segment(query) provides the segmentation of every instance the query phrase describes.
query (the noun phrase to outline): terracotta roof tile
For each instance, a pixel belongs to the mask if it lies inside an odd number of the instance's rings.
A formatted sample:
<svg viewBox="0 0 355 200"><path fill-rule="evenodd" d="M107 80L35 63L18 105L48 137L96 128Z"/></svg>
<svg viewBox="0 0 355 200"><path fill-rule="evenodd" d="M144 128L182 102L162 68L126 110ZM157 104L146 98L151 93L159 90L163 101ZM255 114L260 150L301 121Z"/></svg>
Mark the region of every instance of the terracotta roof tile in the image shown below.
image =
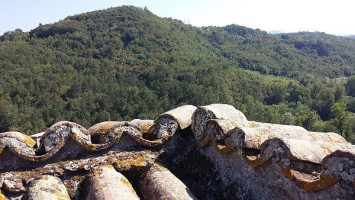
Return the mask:
<svg viewBox="0 0 355 200"><path fill-rule="evenodd" d="M143 194L144 199L175 199L188 200L197 199L192 193L186 186L183 182L182 182L176 177L167 169L155 163L144 176L144 178L140 181L140 185L142 196Z"/></svg>
<svg viewBox="0 0 355 200"><path fill-rule="evenodd" d="M83 188L86 192L83 199L90 200L108 200L112 199L123 200L138 200L139 198L136 193L131 184L124 175L116 171L112 165L102 165L93 170L93 172L86 176L86 178L83 183Z"/></svg>
<svg viewBox="0 0 355 200"><path fill-rule="evenodd" d="M206 106L182 106L162 114L155 120L110 121L97 124L88 129L76 123L64 121L56 123L43 133L30 137L18 132L0 133L0 199L41 199L45 198L64 199L91 199L114 199L120 196L124 199L142 198L147 199L261 199L318 199L351 199L355 194L355 148L337 133L321 133L308 131L301 127L248 121L243 113L226 104L214 104ZM185 171L177 166L184 166L192 171ZM200 179L193 179L188 173Z"/></svg>
<svg viewBox="0 0 355 200"><path fill-rule="evenodd" d="M48 175L44 175L38 179L36 179L30 182L26 196L27 199L30 200L44 199L49 200L59 200L57 199L66 200L70 200L70 198L64 185L60 179L56 177Z"/></svg>

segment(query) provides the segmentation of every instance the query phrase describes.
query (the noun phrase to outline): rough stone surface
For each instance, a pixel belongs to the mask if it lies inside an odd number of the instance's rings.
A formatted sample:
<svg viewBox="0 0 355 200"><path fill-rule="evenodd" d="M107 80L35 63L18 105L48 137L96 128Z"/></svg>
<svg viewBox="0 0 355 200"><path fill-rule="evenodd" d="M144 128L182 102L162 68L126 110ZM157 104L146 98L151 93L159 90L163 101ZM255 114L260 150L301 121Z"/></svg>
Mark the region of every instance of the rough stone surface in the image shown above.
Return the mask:
<svg viewBox="0 0 355 200"><path fill-rule="evenodd" d="M112 165L104 165L97 168L90 174L86 178L83 183L85 188L86 192L83 199L90 200L110 200L114 199L119 200L138 200L139 198L136 193L131 184L127 179L127 178L120 173L115 170Z"/></svg>
<svg viewBox="0 0 355 200"><path fill-rule="evenodd" d="M23 185L22 181L18 179L13 181L9 180L5 180L3 183L3 189L9 193L11 194L15 194L22 193L26 191L26 189Z"/></svg>
<svg viewBox="0 0 355 200"><path fill-rule="evenodd" d="M347 142L339 134L310 132L301 127L248 121L243 114L230 105L220 104L197 107L191 106L183 106L164 113L155 120L112 121L99 123L87 129L75 123L65 121L56 123L43 133L37 134L32 138L18 132L10 132L0 133L0 199L19 199L52 198L54 194L59 193L62 199L84 199L92 196L96 199L109 199L116 196L117 192L127 191L124 194L136 191L135 198L150 199L317 199L352 199L355 195L355 146ZM111 181L122 175L128 178L123 182ZM124 187L118 184L127 183ZM115 191L122 187L126 189Z"/></svg>
<svg viewBox="0 0 355 200"><path fill-rule="evenodd" d="M195 106L186 105L174 109L163 114L156 119L152 125L149 121L139 122L137 120L130 122L103 122L95 125L91 128L87 129L78 124L72 122L64 121L59 122L51 126L47 131L43 133L39 141L39 148L34 148L36 141L25 135L18 132L12 132L0 133L0 155L7 148L15 155L29 161L38 162L42 162L51 158L66 145L69 138L81 148L88 151L101 151L112 147L121 142L122 136L127 136L136 143L142 146L152 147L161 145L172 136L173 136L179 126L181 128L189 125ZM5 168L0 162L0 169ZM143 137L148 134L150 137Z"/></svg>
<svg viewBox="0 0 355 200"><path fill-rule="evenodd" d="M155 133L155 138L166 140L173 136L178 128L183 129L187 128L191 123L191 119L193 114L196 109L196 107L191 105L184 105L166 112L158 116L159 117L155 120L155 124L150 128L149 132L151 132Z"/></svg>
<svg viewBox="0 0 355 200"><path fill-rule="evenodd" d="M192 116L196 109L196 107L191 105L184 105L166 112L160 115L157 119L158 120L161 118L169 117L175 120L179 124L179 128L182 129L184 129L191 125Z"/></svg>
<svg viewBox="0 0 355 200"><path fill-rule="evenodd" d="M168 170L160 165L156 164L156 165L152 166L143 179L140 184L141 192L145 199L158 200L176 200L174 199L188 200L197 199L188 188L176 177Z"/></svg>
<svg viewBox="0 0 355 200"><path fill-rule="evenodd" d="M34 180L31 182L26 196L28 200L44 200L42 199L51 200L69 200L70 198L65 187L62 182L59 178L47 175L46 175L39 178L41 179Z"/></svg>
<svg viewBox="0 0 355 200"><path fill-rule="evenodd" d="M238 199L252 198L279 199L317 199L318 197L348 199L355 194L354 189L354 180L350 171L353 167L354 155L354 146L345 141L342 137L334 133L321 133L309 132L301 127L280 125L256 122L242 121L237 121L229 119L221 119L207 112L202 112L198 115L194 115L193 121L197 121L196 126L204 124L208 127L195 127L196 130L200 130L205 142L200 151L211 160L219 171L223 185L234 188ZM331 158L338 158L338 171L334 170L334 165L329 165ZM207 123L200 122L213 116ZM195 134L197 141L200 137ZM280 179L273 178L280 177Z"/></svg>
<svg viewBox="0 0 355 200"><path fill-rule="evenodd" d="M201 106L197 108L192 117L191 126L192 130L195 135L197 140L203 142L203 140L208 139L205 135L205 130L207 122L211 119L219 119L234 120L240 122L245 122L248 120L247 119L243 113L238 110L236 110L233 106L225 104L210 104L212 105L205 106Z"/></svg>

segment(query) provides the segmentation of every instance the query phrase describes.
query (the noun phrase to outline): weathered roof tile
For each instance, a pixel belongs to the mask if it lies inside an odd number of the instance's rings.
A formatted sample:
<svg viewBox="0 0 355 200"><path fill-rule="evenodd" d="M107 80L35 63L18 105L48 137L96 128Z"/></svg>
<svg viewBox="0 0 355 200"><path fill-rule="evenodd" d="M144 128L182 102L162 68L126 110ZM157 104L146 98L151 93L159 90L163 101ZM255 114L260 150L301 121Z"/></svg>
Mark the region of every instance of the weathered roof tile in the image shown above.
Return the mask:
<svg viewBox="0 0 355 200"><path fill-rule="evenodd" d="M171 200L179 199L182 200L188 200L197 199L187 187L184 183L183 183L168 170L165 168L157 164L156 164L150 168L150 169L145 175L143 179L140 183L141 192L145 199L158 200L158 199Z"/></svg>
<svg viewBox="0 0 355 200"><path fill-rule="evenodd" d="M8 198L13 199L27 198L31 199L46 198L82 199L83 197L99 199L110 199L121 194L130 199L140 197L147 199L195 199L194 194L201 198L222 197L214 191L223 191L224 198L228 197L241 199L256 198L276 199L280 198L307 199L349 199L355 195L355 148L337 133L325 133L311 132L301 127L248 121L243 113L226 104L213 104L206 106L197 107L191 106L182 106L162 114L155 120L136 120L120 122L112 121L99 123L87 129L75 123L65 121L56 123L45 132L31 138L19 132L0 133L0 200ZM180 172L174 175L167 169L157 164L156 160L164 165L174 163L192 165L201 178L198 183L205 186L196 186L189 177ZM210 164L205 166L198 163L201 159ZM120 172L129 173L126 180ZM135 186L136 194L129 182ZM183 182L189 182L189 189ZM211 174L206 174L206 166ZM247 191L247 195L237 191ZM204 192L196 191L202 188Z"/></svg>
<svg viewBox="0 0 355 200"><path fill-rule="evenodd" d="M51 200L70 200L70 198L64 185L60 179L56 177L48 175L45 175L38 179L34 180L31 182L26 196L28 200L44 200L42 199Z"/></svg>
<svg viewBox="0 0 355 200"><path fill-rule="evenodd" d="M0 190L0 200L7 200L7 199L3 194L1 188Z"/></svg>
<svg viewBox="0 0 355 200"><path fill-rule="evenodd" d="M101 165L95 169L92 173L88 175L84 181L83 191L84 195L84 199L89 200L110 200L114 199L119 200L138 200L139 198L136 193L131 184L127 179L127 178L120 173L115 170L112 165Z"/></svg>

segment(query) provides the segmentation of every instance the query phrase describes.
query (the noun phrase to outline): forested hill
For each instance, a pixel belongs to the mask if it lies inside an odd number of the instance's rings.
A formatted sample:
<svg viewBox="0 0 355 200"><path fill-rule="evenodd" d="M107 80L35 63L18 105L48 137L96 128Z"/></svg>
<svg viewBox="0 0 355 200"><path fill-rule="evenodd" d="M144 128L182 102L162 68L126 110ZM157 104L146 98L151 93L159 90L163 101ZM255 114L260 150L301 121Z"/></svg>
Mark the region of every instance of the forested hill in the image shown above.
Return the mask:
<svg viewBox="0 0 355 200"><path fill-rule="evenodd" d="M194 27L173 19L158 17L146 9L125 6L71 16L54 24L42 25L29 32L23 32L19 29L3 34L0 39L0 131L19 130L29 134L40 131L60 120L70 120L87 126L106 120L126 120L134 118L155 118L157 114L182 104L204 105L215 102L231 104L246 113L249 119L268 122L300 125L310 130L338 132L349 140L355 137L355 98L355 40L321 33L302 33L271 35L263 31L235 25L220 27Z"/></svg>

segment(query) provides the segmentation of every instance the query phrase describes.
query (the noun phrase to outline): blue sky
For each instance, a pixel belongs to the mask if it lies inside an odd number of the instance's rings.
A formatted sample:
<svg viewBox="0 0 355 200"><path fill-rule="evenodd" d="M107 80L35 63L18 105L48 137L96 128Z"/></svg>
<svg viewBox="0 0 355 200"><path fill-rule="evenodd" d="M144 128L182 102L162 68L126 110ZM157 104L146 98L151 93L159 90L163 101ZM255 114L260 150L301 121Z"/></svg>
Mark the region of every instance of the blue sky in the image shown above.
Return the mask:
<svg viewBox="0 0 355 200"><path fill-rule="evenodd" d="M319 31L339 35L355 35L355 27L352 22L355 18L355 0L217 0L137 0L62 0L58 1L52 0L2 0L0 10L0 34L20 28L26 32L38 26L39 23L46 24L58 21L68 16L82 13L97 10L124 5L132 5L140 7L146 7L155 14L162 17L170 17L181 20L196 26L210 26L208 25L223 26L229 24L236 24L246 26L252 28L258 28L267 31L279 30L285 32L312 31Z"/></svg>

